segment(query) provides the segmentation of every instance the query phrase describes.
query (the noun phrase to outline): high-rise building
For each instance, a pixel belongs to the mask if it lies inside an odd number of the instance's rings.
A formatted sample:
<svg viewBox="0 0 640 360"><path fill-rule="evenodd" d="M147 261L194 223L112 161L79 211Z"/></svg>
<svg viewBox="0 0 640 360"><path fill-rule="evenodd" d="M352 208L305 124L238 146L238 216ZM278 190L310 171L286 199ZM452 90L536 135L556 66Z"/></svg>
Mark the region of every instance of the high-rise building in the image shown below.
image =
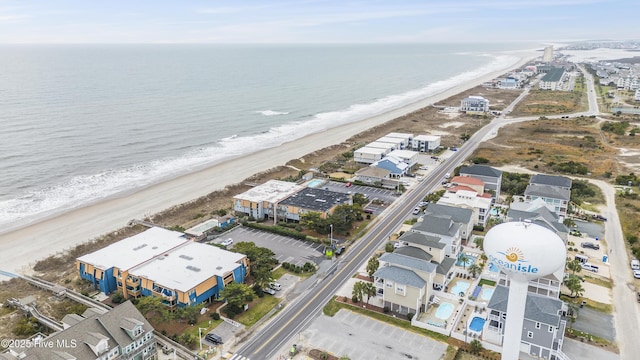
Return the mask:
<svg viewBox="0 0 640 360"><path fill-rule="evenodd" d="M545 62L551 62L553 59L553 47L551 44L550 46L546 46L544 49L543 58L542 60Z"/></svg>

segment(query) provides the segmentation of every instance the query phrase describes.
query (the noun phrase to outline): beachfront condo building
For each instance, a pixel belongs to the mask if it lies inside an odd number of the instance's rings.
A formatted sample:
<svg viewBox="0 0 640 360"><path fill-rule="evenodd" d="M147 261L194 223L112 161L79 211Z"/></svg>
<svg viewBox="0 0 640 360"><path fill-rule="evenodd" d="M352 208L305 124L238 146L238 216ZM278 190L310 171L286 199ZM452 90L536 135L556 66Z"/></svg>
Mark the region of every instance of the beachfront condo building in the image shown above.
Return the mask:
<svg viewBox="0 0 640 360"><path fill-rule="evenodd" d="M402 144L401 149L405 149L410 147L414 136L414 134L408 133L404 133L392 132L385 135L385 138L389 138L398 139Z"/></svg>
<svg viewBox="0 0 640 360"><path fill-rule="evenodd" d="M277 212L278 220L299 222L303 215L311 213L318 213L322 219L326 219L329 215L333 213L336 207L343 205L352 205L353 203L350 195L343 193L308 187L279 202L277 206Z"/></svg>
<svg viewBox="0 0 640 360"><path fill-rule="evenodd" d="M554 67L547 72L545 76L541 79L539 85L539 89L544 90L549 90L553 91L558 90L562 90L562 83L564 76L565 72L563 68L556 68Z"/></svg>
<svg viewBox="0 0 640 360"><path fill-rule="evenodd" d="M356 163L371 164L375 163L375 162L380 160L388 153L386 149L378 148L374 148L366 146L355 150L354 153L354 160Z"/></svg>
<svg viewBox="0 0 640 360"><path fill-rule="evenodd" d="M369 148L374 148L381 149L385 150L384 154L387 155L393 151L399 149L399 148L396 143L383 142L375 141L365 145Z"/></svg>
<svg viewBox="0 0 640 360"><path fill-rule="evenodd" d="M542 60L544 62L549 62L553 61L553 47L551 44L550 46L546 46L544 49Z"/></svg>
<svg viewBox="0 0 640 360"><path fill-rule="evenodd" d="M277 204L288 197L304 189L305 187L292 182L276 180L269 180L263 184L255 186L249 190L234 196L234 212L247 215L256 219L263 219L276 218L276 214Z"/></svg>
<svg viewBox="0 0 640 360"><path fill-rule="evenodd" d="M481 96L470 96L461 100L460 111L468 114L477 115L481 115L489 112L489 100Z"/></svg>
<svg viewBox="0 0 640 360"><path fill-rule="evenodd" d="M156 339L153 333L154 329L150 324L131 302L127 301L108 311L103 309L89 308L81 315L74 314L65 316L62 321L65 330L56 332L40 341L41 346L32 346L20 348L11 348L5 353L0 353L0 359L7 360L29 359L34 360L69 359L104 359L114 360L133 359L144 360L157 359ZM56 344L52 347L44 346L46 344Z"/></svg>
<svg viewBox="0 0 640 360"><path fill-rule="evenodd" d="M392 136L385 136L376 140L375 142L384 143L389 143L394 145L394 150L401 150L405 149L409 146L410 142L409 142L404 139L391 137Z"/></svg>
<svg viewBox="0 0 640 360"><path fill-rule="evenodd" d="M190 241L182 233L155 227L89 254L79 257L76 261L76 267L81 278L92 283L93 287L106 294L119 290L125 298L147 296L160 297L165 305L172 307L190 306L217 299L222 289L231 282L243 283L250 268L246 255L232 252L213 246Z"/></svg>
<svg viewBox="0 0 640 360"><path fill-rule="evenodd" d="M440 145L441 141L441 137L437 135L419 135L413 138L411 148L415 151L424 152L428 152L435 151Z"/></svg>

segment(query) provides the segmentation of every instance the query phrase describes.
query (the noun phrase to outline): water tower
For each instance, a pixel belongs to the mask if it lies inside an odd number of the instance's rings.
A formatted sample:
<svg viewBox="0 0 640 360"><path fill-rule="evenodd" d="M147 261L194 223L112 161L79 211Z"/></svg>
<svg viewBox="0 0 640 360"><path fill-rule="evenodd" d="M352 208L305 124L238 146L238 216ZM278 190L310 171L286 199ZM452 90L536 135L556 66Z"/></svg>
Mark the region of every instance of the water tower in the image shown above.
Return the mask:
<svg viewBox="0 0 640 360"><path fill-rule="evenodd" d="M502 360L518 360L521 338L529 281L538 278L551 274L563 266L566 259L566 248L562 239L554 232L544 227L527 222L509 222L495 226L488 231L483 242L484 249L490 261L502 271L506 273L510 281L506 318L503 341Z"/></svg>

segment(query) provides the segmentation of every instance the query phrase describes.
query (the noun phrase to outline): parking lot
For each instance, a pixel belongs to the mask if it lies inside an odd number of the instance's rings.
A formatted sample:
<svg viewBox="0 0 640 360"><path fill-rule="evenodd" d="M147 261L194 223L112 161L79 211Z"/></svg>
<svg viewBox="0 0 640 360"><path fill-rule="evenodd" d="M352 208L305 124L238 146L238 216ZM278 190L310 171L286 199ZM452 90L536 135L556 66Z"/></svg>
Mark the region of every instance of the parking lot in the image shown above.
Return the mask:
<svg viewBox="0 0 640 360"><path fill-rule="evenodd" d="M307 262L319 263L323 258L323 245L265 232L239 226L214 241L216 243L220 243L226 239L231 238L234 243L243 242L253 242L257 246L271 249L275 254L275 256L279 262L288 262L301 266Z"/></svg>
<svg viewBox="0 0 640 360"><path fill-rule="evenodd" d="M322 315L314 320L308 329L303 332L295 341L302 342L307 349L316 348L328 351L340 356L345 355L354 360L394 359L433 360L441 359L447 349L447 344L373 319L347 310L341 310L332 317Z"/></svg>

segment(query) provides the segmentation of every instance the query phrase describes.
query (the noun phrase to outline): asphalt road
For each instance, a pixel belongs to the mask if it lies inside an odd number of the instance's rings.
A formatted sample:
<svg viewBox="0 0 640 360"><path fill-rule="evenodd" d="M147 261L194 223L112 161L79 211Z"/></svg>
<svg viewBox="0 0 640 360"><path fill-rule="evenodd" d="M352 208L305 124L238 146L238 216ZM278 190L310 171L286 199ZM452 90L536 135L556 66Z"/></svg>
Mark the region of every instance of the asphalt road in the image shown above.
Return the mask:
<svg viewBox="0 0 640 360"><path fill-rule="evenodd" d="M411 188L379 218L370 227L367 232L345 255L342 259L331 267L326 277L313 285L288 306L271 322L255 335L236 352L250 359L268 359L290 338L308 326L334 294L335 290L344 284L351 276L393 232L403 221L417 203L429 192L437 187L446 173L451 172L475 150L480 142L492 137L501 126L539 119L534 116L509 119L505 119L503 115L478 131L445 162L432 171L424 180ZM616 303L616 328L619 342L621 359L631 358L640 353L640 342L635 340L638 323L638 306L635 301L625 300L631 296L635 300L634 294L631 290L630 273L626 267L628 261L621 261L624 256L612 263L614 282L614 300L619 299ZM613 245L614 252L626 255L619 220L615 209L603 213L609 220L605 225L608 238ZM572 114L574 116L587 116L599 114L591 76L584 71L587 81L589 111ZM528 94L527 88L516 100L505 109L504 114L510 113L516 104ZM608 204L613 204L615 193L606 194ZM562 118L559 114L548 118Z"/></svg>

